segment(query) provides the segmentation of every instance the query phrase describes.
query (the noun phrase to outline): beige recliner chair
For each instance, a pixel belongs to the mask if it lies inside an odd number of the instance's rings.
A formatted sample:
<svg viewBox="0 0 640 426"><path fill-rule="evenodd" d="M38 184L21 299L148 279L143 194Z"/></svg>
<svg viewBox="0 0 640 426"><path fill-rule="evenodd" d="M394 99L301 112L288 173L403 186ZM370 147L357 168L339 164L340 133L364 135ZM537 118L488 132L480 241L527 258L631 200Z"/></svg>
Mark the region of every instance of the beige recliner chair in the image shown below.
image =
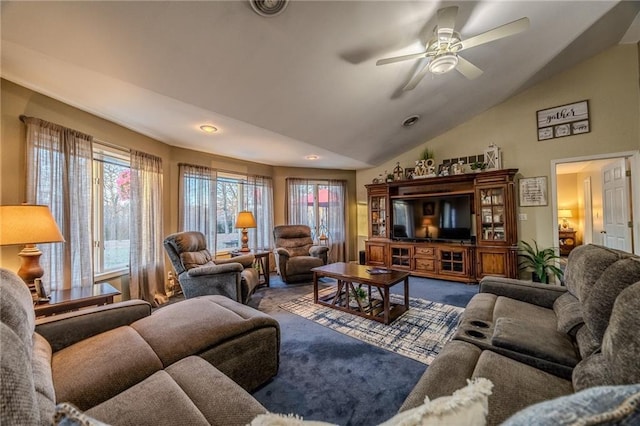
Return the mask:
<svg viewBox="0 0 640 426"><path fill-rule="evenodd" d="M275 247L274 252L277 270L283 281L288 283L312 280L313 274L310 269L327 264L327 255L329 248L325 246L318 246L313 244L310 227L305 225L279 225L274 228Z"/></svg>

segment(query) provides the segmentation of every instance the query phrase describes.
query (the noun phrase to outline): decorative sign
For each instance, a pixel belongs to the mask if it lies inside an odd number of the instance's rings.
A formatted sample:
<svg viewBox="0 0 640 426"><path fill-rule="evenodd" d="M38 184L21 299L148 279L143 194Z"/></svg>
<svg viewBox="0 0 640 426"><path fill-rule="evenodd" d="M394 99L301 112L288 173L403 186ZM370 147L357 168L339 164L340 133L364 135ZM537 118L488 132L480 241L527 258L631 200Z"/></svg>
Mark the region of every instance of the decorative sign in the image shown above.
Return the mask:
<svg viewBox="0 0 640 426"><path fill-rule="evenodd" d="M541 177L523 178L519 179L519 202L521 207L536 206L545 206L548 204L547 189L547 176L539 176Z"/></svg>
<svg viewBox="0 0 640 426"><path fill-rule="evenodd" d="M578 134L590 132L588 100L575 103L556 107L544 110L537 111L538 141L568 136Z"/></svg>

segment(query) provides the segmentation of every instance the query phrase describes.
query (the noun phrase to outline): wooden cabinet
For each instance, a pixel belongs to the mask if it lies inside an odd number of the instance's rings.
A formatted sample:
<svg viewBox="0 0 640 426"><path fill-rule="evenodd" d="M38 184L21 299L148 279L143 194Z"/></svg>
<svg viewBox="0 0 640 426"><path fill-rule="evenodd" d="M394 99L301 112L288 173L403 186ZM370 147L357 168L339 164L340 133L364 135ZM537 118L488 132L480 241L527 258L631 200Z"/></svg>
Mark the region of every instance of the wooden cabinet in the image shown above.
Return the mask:
<svg viewBox="0 0 640 426"><path fill-rule="evenodd" d="M518 277L517 258L517 236L515 179L516 169L505 169L479 173L411 180L379 184L366 185L368 194L369 237L365 244L366 261L369 265L407 271L419 276L466 282L475 282L488 275L514 278ZM393 221L392 200L415 199L424 200L423 207L418 215L423 215L424 205L429 205L428 201L445 196L455 196L462 194L471 194L471 214L475 221L474 232L471 241L432 240L428 231L415 232L416 239L393 239L389 230Z"/></svg>
<svg viewBox="0 0 640 426"><path fill-rule="evenodd" d="M571 251L575 248L576 244L576 231L559 231L559 247L560 255L564 256L568 256Z"/></svg>
<svg viewBox="0 0 640 426"><path fill-rule="evenodd" d="M412 270L412 264L414 249L413 245L401 244L390 244L390 266L395 269L406 270Z"/></svg>
<svg viewBox="0 0 640 426"><path fill-rule="evenodd" d="M367 241L365 244L365 248L366 264L379 267L386 267L388 255L387 254L389 246L386 242L381 242Z"/></svg>

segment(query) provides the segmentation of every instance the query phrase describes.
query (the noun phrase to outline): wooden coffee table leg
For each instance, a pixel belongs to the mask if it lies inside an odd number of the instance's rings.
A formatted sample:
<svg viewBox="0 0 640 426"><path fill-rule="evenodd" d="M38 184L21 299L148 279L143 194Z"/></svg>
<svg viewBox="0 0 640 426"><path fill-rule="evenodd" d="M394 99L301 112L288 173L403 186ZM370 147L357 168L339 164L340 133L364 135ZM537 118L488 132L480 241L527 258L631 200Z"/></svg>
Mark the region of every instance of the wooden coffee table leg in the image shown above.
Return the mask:
<svg viewBox="0 0 640 426"><path fill-rule="evenodd" d="M409 307L409 278L407 277L405 277L404 282L404 301L405 307L408 311Z"/></svg>
<svg viewBox="0 0 640 426"><path fill-rule="evenodd" d="M318 273L314 271L313 276L313 283L314 299L314 303L318 303Z"/></svg>

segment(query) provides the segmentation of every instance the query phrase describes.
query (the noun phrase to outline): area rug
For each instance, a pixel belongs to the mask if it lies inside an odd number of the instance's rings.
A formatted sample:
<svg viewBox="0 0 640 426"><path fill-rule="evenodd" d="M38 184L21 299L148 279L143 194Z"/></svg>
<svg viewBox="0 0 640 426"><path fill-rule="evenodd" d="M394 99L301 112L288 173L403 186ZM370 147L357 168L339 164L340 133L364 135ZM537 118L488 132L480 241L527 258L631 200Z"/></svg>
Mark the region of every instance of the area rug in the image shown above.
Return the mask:
<svg viewBox="0 0 640 426"><path fill-rule="evenodd" d="M431 363L446 342L450 340L456 329L463 308L448 305L417 298L409 298L410 309L389 325L313 303L313 292L291 301L280 304L281 308L292 313L349 336L376 346L413 359L427 365ZM391 294L391 300L396 303L403 303L403 296ZM325 289L324 292L331 292L333 289Z"/></svg>

